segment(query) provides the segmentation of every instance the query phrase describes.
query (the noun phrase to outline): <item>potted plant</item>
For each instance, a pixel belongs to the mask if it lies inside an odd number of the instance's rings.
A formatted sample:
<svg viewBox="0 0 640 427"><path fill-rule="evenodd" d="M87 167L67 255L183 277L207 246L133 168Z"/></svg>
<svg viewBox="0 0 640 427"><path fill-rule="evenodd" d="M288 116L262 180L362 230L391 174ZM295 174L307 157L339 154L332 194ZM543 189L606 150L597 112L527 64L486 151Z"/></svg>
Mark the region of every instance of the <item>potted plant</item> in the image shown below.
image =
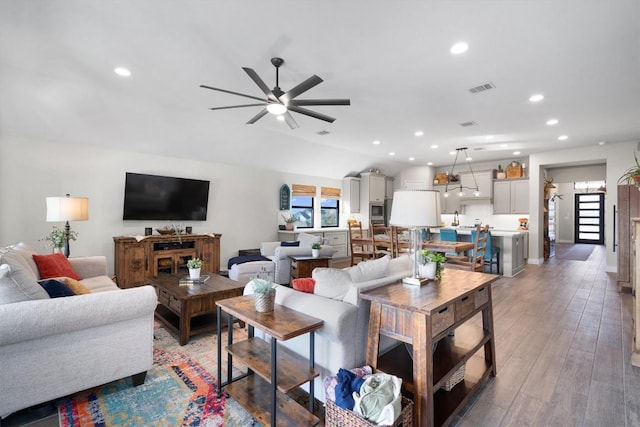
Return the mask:
<svg viewBox="0 0 640 427"><path fill-rule="evenodd" d="M271 281L257 278L252 280L256 311L261 312L268 312L273 311L274 307L275 297L275 290Z"/></svg>
<svg viewBox="0 0 640 427"><path fill-rule="evenodd" d="M629 184L633 183L637 186L640 186L640 163L635 152L634 154L635 165L627 169L623 174L618 180L618 184L624 183Z"/></svg>
<svg viewBox="0 0 640 427"><path fill-rule="evenodd" d="M505 179L506 177L506 173L503 169L501 165L498 165L498 168L496 176L497 179Z"/></svg>
<svg viewBox="0 0 640 427"><path fill-rule="evenodd" d="M283 215L282 216L285 222L286 228L286 230L292 231L294 229L294 225L297 220L297 217L294 215L287 216Z"/></svg>
<svg viewBox="0 0 640 427"><path fill-rule="evenodd" d="M318 258L320 254L321 244L319 243L313 243L311 247L312 251L312 257L314 258Z"/></svg>
<svg viewBox="0 0 640 427"><path fill-rule="evenodd" d="M189 270L189 275L191 279L197 279L200 277L200 273L202 265L202 260L198 258L192 258L187 261L187 266Z"/></svg>
<svg viewBox="0 0 640 427"><path fill-rule="evenodd" d="M420 254L420 261L419 270L420 276L429 279L441 280L442 265L446 260L445 256L441 253L428 250L422 250Z"/></svg>
<svg viewBox="0 0 640 427"><path fill-rule="evenodd" d="M67 237L66 232L64 228L60 228L54 225L51 230L49 234L40 239L42 241L46 241L48 247L52 247L54 252L61 252L65 244ZM76 240L78 232L73 231L69 230L68 240Z"/></svg>

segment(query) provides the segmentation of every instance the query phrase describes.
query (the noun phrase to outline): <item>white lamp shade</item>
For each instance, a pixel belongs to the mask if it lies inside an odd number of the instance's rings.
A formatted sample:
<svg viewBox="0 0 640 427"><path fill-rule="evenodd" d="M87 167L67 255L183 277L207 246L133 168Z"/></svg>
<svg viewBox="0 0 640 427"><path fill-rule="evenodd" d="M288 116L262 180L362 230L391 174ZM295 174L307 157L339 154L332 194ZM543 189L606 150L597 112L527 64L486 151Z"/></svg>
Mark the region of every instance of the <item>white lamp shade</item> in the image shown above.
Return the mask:
<svg viewBox="0 0 640 427"><path fill-rule="evenodd" d="M393 202L389 224L404 227L437 227L441 225L440 200L440 196L439 191L433 190L417 190L413 191L395 191L393 197Z"/></svg>
<svg viewBox="0 0 640 427"><path fill-rule="evenodd" d="M80 221L88 220L88 198L84 197L73 197L64 196L60 197L46 197L47 214L46 219L47 222Z"/></svg>

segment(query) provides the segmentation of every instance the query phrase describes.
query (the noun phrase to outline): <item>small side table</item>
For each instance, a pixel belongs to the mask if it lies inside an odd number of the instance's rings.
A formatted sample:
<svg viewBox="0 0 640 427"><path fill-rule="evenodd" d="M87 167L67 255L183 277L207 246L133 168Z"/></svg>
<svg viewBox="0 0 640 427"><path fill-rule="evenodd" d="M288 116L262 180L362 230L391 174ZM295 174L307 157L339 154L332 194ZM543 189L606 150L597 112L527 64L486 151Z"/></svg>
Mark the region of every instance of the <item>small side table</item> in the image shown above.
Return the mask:
<svg viewBox="0 0 640 427"><path fill-rule="evenodd" d="M298 278L312 277L312 270L318 267L329 267L330 257L319 257L315 258L310 256L288 256L291 262L290 275L291 280Z"/></svg>

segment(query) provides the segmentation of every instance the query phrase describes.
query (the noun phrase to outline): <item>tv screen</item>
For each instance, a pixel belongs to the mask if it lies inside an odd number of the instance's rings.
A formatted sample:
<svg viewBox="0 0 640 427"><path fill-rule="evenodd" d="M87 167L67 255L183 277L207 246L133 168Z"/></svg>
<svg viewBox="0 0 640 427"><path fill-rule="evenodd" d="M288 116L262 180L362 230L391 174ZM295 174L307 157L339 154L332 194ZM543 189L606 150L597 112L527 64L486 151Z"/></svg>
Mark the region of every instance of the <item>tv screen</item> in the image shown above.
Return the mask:
<svg viewBox="0 0 640 427"><path fill-rule="evenodd" d="M125 182L124 209L123 220L195 220L206 221L210 181L131 173L127 172Z"/></svg>

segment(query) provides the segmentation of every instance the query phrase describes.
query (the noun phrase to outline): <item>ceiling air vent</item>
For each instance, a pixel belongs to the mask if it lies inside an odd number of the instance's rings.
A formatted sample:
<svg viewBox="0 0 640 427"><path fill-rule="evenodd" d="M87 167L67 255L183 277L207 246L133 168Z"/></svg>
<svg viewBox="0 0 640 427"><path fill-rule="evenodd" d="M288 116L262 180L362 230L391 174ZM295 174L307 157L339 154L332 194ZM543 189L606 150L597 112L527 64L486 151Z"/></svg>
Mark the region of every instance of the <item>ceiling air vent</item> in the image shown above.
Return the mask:
<svg viewBox="0 0 640 427"><path fill-rule="evenodd" d="M329 134L331 132L324 130L320 131L318 131L317 134L321 136L324 136Z"/></svg>
<svg viewBox="0 0 640 427"><path fill-rule="evenodd" d="M460 126L464 127L468 127L477 125L478 124L474 121L467 121L469 122L460 123Z"/></svg>
<svg viewBox="0 0 640 427"><path fill-rule="evenodd" d="M474 87L468 90L472 93L473 94L474 94L486 91L495 88L495 85L491 82L484 84Z"/></svg>

